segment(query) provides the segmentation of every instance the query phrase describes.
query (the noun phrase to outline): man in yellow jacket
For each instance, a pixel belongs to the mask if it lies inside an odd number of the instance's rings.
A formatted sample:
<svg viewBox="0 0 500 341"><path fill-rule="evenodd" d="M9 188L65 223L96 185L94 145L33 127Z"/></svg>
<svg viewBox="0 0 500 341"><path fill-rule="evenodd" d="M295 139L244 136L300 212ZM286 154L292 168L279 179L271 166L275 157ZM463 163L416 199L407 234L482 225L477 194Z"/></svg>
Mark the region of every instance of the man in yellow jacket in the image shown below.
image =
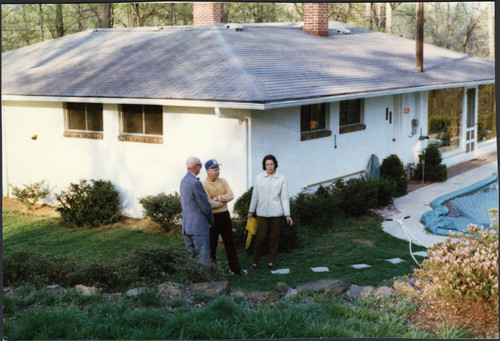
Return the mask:
<svg viewBox="0 0 500 341"><path fill-rule="evenodd" d="M214 219L214 223L210 230L210 255L211 261L216 262L216 252L219 236L221 234L224 245L230 269L230 274L238 274L243 276L247 276L248 272L242 269L239 263L235 246L232 234L232 222L226 204L234 198L233 192L225 179L219 178L220 170L218 162L213 158L205 163L205 168L207 172L207 178L202 181L203 187L209 198L209 201L212 208Z"/></svg>

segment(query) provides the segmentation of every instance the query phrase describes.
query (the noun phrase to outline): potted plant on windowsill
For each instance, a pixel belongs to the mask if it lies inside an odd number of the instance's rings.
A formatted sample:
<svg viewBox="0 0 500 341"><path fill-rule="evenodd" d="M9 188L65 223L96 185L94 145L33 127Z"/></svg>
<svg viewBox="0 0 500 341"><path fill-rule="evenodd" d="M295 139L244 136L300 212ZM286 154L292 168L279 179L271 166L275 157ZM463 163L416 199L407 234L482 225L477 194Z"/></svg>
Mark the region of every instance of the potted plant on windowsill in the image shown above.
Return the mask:
<svg viewBox="0 0 500 341"><path fill-rule="evenodd" d="M318 129L319 125L319 121L311 120L310 123L310 130L314 130Z"/></svg>

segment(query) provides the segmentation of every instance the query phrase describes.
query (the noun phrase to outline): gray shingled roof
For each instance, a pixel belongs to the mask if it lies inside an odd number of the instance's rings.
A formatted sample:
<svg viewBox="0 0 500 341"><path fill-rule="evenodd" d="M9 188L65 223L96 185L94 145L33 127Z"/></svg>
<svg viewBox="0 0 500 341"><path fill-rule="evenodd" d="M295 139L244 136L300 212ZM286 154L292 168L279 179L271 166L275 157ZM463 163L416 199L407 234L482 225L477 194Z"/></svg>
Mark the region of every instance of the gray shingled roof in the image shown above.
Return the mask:
<svg viewBox="0 0 500 341"><path fill-rule="evenodd" d="M90 30L37 44L2 54L2 95L20 95L131 98L166 99L187 99L265 103L367 92L482 81L494 81L494 62L477 58L426 44L424 48L424 73L415 71L415 41L330 21L330 36L319 37L303 32L298 24L259 24L245 25L244 31L236 32L222 24L199 27L175 27ZM348 27L351 31L350 36L337 33L336 27Z"/></svg>

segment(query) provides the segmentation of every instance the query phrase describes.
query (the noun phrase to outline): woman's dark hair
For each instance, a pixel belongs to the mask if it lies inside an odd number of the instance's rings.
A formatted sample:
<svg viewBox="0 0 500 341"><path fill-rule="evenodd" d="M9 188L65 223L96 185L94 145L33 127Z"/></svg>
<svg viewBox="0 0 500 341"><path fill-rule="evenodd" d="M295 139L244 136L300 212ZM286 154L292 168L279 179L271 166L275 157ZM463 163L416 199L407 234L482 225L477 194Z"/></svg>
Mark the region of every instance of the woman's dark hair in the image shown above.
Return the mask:
<svg viewBox="0 0 500 341"><path fill-rule="evenodd" d="M275 168L274 167L275 171L278 167L278 163L277 160L273 155L269 154L264 157L262 162L263 170L266 170L265 164L267 160L271 160L274 162Z"/></svg>

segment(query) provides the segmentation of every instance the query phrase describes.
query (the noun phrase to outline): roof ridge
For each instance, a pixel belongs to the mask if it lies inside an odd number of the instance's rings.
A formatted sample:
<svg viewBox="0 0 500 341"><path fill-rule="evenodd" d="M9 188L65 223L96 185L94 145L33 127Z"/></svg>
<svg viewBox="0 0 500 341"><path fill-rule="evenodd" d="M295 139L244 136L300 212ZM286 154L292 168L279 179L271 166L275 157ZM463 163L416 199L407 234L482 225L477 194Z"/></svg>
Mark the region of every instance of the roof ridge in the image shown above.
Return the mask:
<svg viewBox="0 0 500 341"><path fill-rule="evenodd" d="M264 100L266 97L266 92L264 88L258 79L253 73L248 70L248 67L242 56L235 51L226 40L224 36L221 32L223 30L219 29L212 30L216 32L214 34L224 54L227 56L230 63L234 70L240 77L243 82L245 82L250 91L257 95L257 98Z"/></svg>

